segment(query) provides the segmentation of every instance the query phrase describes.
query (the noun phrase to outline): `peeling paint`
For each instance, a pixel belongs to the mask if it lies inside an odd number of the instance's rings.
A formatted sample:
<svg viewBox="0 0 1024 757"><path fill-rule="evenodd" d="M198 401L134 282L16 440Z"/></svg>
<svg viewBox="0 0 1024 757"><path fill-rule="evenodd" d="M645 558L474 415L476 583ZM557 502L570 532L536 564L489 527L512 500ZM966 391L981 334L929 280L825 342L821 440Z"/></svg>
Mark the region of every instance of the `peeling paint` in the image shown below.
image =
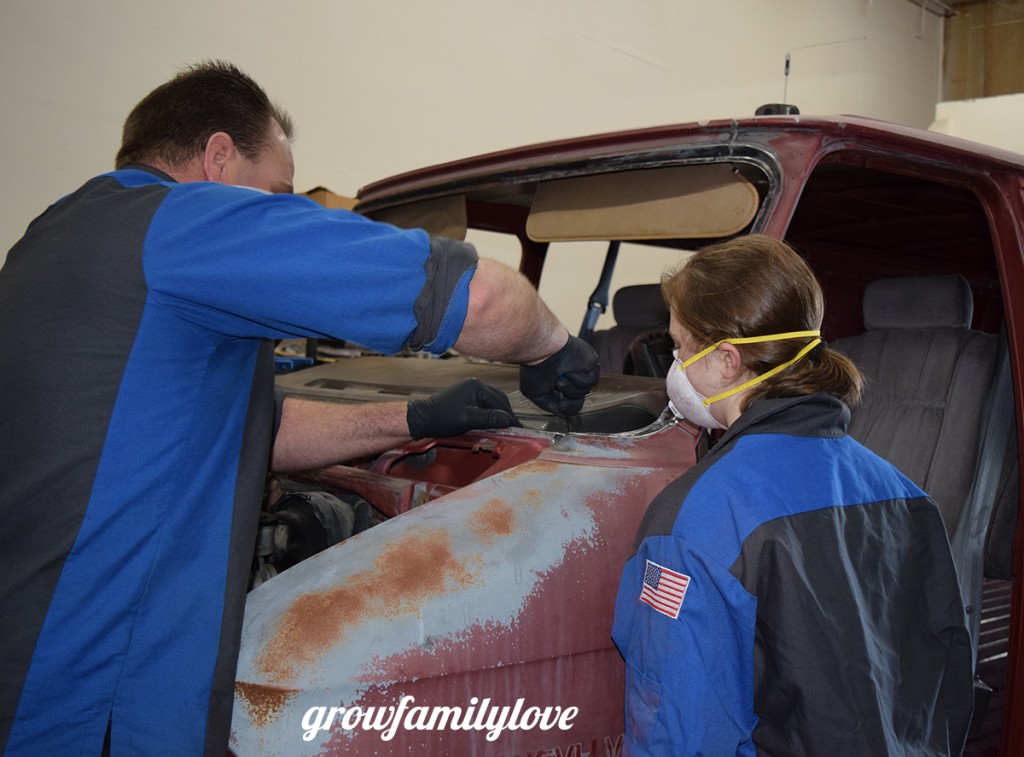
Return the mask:
<svg viewBox="0 0 1024 757"><path fill-rule="evenodd" d="M257 657L256 666L273 682L280 684L293 680L298 668L313 667L328 649L343 642L347 634L367 617L391 619L403 614L414 614L429 597L472 585L475 575L453 558L450 534L440 528L412 535L383 549L371 568L354 574L345 585L327 591L305 594L296 598L280 620L276 633L270 637Z"/></svg>
<svg viewBox="0 0 1024 757"><path fill-rule="evenodd" d="M470 525L475 535L485 544L491 544L494 536L509 536L516 527L516 513L506 500L502 498L493 498L486 501Z"/></svg>
<svg viewBox="0 0 1024 757"><path fill-rule="evenodd" d="M471 695L513 703L521 690L581 705L580 731L604 738L607 723L621 716L621 705L582 680L578 665L611 680L621 680L621 661L610 642L609 631L619 569L631 545L631 538L651 496L694 460L678 445L673 453L651 449L656 465L650 466L646 448L635 449L631 465L587 465L576 459L534 459L463 487L390 520L287 571L250 594L237 677L248 684L294 687L298 692L264 727L259 713L237 696L232 744L239 755L394 754L397 741L383 746L376 735L334 729L317 743L301 742L302 716L311 707L391 705L405 693L416 693L418 703L447 706L468 702ZM491 744L463 733L443 736L451 754L492 754ZM504 737L503 750L535 752L546 745L529 734ZM402 753L421 748L416 732L402 733ZM663 444L684 440L676 428L665 430Z"/></svg>
<svg viewBox="0 0 1024 757"><path fill-rule="evenodd" d="M260 728L264 728L276 720L282 709L286 705L299 693L296 689L241 682L236 682L235 687L236 699L240 701L242 706L252 722Z"/></svg>

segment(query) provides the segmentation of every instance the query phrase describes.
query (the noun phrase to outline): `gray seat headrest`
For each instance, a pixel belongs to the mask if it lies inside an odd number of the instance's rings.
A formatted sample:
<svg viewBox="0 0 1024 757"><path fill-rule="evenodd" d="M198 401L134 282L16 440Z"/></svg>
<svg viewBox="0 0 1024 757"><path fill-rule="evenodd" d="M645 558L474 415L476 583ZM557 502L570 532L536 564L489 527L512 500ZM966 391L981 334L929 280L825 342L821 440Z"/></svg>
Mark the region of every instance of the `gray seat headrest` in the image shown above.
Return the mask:
<svg viewBox="0 0 1024 757"><path fill-rule="evenodd" d="M873 280L866 288L863 299L863 315L865 330L890 329L947 328L970 328L973 311L973 300L968 282L960 275L930 275Z"/></svg>
<svg viewBox="0 0 1024 757"><path fill-rule="evenodd" d="M652 329L667 325L669 321L669 313L658 284L624 286L614 293L612 308L616 323L620 326L647 329Z"/></svg>

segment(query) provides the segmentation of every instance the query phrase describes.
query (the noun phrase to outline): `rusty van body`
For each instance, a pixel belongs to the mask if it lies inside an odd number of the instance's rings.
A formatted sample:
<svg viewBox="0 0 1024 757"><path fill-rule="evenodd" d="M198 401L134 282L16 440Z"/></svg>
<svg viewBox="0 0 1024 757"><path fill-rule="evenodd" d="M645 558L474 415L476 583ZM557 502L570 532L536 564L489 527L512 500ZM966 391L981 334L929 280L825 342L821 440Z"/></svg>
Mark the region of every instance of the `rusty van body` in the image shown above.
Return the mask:
<svg viewBox="0 0 1024 757"><path fill-rule="evenodd" d="M283 375L278 385L295 394L342 402L421 397L472 374L508 392L524 427L416 442L371 459L303 474L301 485L369 504L373 526L281 572L249 594L237 679L231 746L236 755L393 754L611 757L621 751L623 666L609 636L618 579L646 505L661 488L696 462L701 435L665 412L666 399L658 368L658 323L636 324L637 333L623 331L632 314L616 310L616 326L598 330L595 319L615 297L617 276L650 253L676 255L736 234L763 233L787 240L808 259L826 291L825 337L836 344L865 330L861 300L870 281L893 277L956 275L968 280L973 301L971 330L1002 341L1010 378L1005 400L1012 436L1000 461L1001 501L979 509L970 549L986 605L978 644L979 708L971 740L986 739L1007 756L1024 751L1024 589L1017 505L1016 433L1024 427L1024 296L1024 227L1024 157L913 129L855 117L770 116L652 128L524 147L402 174L361 189L357 211L390 222L477 242L484 255L497 234L515 247L520 270L544 292L542 276L557 255L570 260L592 294L581 332L605 350L602 380L584 405L582 428L574 429L535 408L518 392L516 368L450 356L439 359L373 356L344 359ZM570 727L507 728L491 741L482 728L399 729L385 740L381 730L343 727L344 710L393 707L409 696L408 706L475 708L475 714L500 706L577 708ZM964 459L979 454L980 443L965 444Z"/></svg>

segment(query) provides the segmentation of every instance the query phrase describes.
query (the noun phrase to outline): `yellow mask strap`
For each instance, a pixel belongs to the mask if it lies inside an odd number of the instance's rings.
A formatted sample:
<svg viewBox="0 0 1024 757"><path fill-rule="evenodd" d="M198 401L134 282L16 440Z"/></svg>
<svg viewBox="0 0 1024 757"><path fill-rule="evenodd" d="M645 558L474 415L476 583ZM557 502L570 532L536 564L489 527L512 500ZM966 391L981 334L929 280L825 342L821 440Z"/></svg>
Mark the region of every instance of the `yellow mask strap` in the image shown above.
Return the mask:
<svg viewBox="0 0 1024 757"><path fill-rule="evenodd" d="M817 337L802 348L792 359L773 368L768 371L724 392L704 400L705 406L743 391L773 376L801 359L821 342L819 330L807 330L752 337L728 338L719 341L691 357L680 366L684 371L686 367L714 351L720 345L727 342L733 344L754 343L799 338Z"/></svg>

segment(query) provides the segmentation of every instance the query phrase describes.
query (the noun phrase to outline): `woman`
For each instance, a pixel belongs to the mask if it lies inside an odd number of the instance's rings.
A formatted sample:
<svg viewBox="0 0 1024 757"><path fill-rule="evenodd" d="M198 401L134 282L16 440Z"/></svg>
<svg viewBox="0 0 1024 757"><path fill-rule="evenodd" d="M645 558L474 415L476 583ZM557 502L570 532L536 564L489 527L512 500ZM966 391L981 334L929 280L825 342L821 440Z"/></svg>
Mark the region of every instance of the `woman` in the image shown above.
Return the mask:
<svg viewBox="0 0 1024 757"><path fill-rule="evenodd" d="M626 660L626 753L634 755L932 755L961 753L973 703L971 647L946 533L936 505L904 475L846 435L850 411L860 397L862 377L850 360L826 347L819 336L824 304L820 288L807 264L783 242L751 235L702 249L663 282L676 358L666 383L673 412L699 426L725 430L720 440L696 466L667 487L649 507L621 581L612 636Z"/></svg>

